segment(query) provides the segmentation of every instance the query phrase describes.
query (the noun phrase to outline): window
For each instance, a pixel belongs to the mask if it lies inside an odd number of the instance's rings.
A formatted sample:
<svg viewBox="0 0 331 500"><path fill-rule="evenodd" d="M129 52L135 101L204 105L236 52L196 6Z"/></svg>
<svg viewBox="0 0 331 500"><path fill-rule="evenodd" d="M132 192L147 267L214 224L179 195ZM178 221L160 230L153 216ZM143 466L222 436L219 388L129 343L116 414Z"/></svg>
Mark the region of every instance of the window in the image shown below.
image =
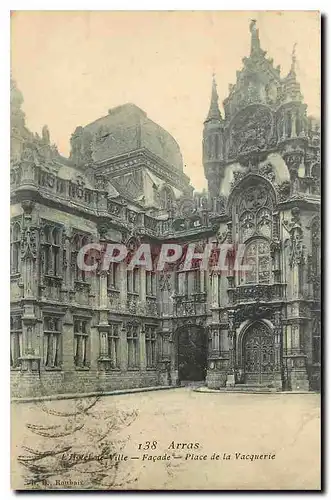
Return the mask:
<svg viewBox="0 0 331 500"><path fill-rule="evenodd" d="M139 271L139 267L135 268L131 271L127 270L127 291L130 293L139 293L139 275L140 277Z"/></svg>
<svg viewBox="0 0 331 500"><path fill-rule="evenodd" d="M194 287L193 285L194 291L195 293L199 293L202 291L201 288L201 274L199 268L192 272L194 272Z"/></svg>
<svg viewBox="0 0 331 500"><path fill-rule="evenodd" d="M156 366L156 327L154 326L146 326L145 336L146 356L146 367L149 368L155 368Z"/></svg>
<svg viewBox="0 0 331 500"><path fill-rule="evenodd" d="M176 281L176 291L177 289L179 295L183 295L187 296L189 287L188 284L189 272L187 271L183 271L185 272L177 272Z"/></svg>
<svg viewBox="0 0 331 500"><path fill-rule="evenodd" d="M128 368L131 369L139 368L139 346L138 325L127 325L127 341L128 363Z"/></svg>
<svg viewBox="0 0 331 500"><path fill-rule="evenodd" d="M250 267L250 269L245 271L242 280L247 284L262 283L266 284L270 282L271 274L271 269L270 248L269 244L266 240L258 239L253 241L247 245L245 253L244 264Z"/></svg>
<svg viewBox="0 0 331 500"><path fill-rule="evenodd" d="M73 241L73 246L71 254L71 258L72 266L74 270L74 277L75 281L86 282L87 280L86 272L80 268L77 262L78 253L83 247L89 243L89 239L87 235L75 234ZM88 261L89 256L85 256L85 262L91 264Z"/></svg>
<svg viewBox="0 0 331 500"><path fill-rule="evenodd" d="M57 276L61 274L60 259L60 228L49 225L45 225L42 232L41 243L42 269L43 274Z"/></svg>
<svg viewBox="0 0 331 500"><path fill-rule="evenodd" d="M172 204L174 200L174 196L172 191L170 187L166 186L162 188L160 195L160 202L161 208L166 209L171 209Z"/></svg>
<svg viewBox="0 0 331 500"><path fill-rule="evenodd" d="M20 272L20 249L21 235L21 231L20 224L16 221L11 228L11 273L14 274Z"/></svg>
<svg viewBox="0 0 331 500"><path fill-rule="evenodd" d="M155 272L151 271L146 271L146 295L153 296L157 295L156 294L156 276Z"/></svg>
<svg viewBox="0 0 331 500"><path fill-rule="evenodd" d="M101 332L100 343L101 341L101 357L104 360L110 360L110 368L113 369L120 368L120 353L119 348L120 344L120 329L121 325L118 323L111 323L109 326L109 330Z"/></svg>
<svg viewBox="0 0 331 500"><path fill-rule="evenodd" d="M44 363L45 367L50 368L59 368L61 365L61 328L60 319L56 317L51 316L44 318L44 342L43 347L44 353Z"/></svg>
<svg viewBox="0 0 331 500"><path fill-rule="evenodd" d="M21 316L12 316L10 319L10 334L11 338L10 351L10 358L11 368L15 368L19 367L21 363L20 358L22 355L22 321Z"/></svg>
<svg viewBox="0 0 331 500"><path fill-rule="evenodd" d="M74 319L74 363L76 368L83 368L88 367L88 321L84 319Z"/></svg>
<svg viewBox="0 0 331 500"><path fill-rule="evenodd" d="M109 268L107 276L107 288L113 290L114 290L118 289L119 283L119 263L115 262L111 262Z"/></svg>

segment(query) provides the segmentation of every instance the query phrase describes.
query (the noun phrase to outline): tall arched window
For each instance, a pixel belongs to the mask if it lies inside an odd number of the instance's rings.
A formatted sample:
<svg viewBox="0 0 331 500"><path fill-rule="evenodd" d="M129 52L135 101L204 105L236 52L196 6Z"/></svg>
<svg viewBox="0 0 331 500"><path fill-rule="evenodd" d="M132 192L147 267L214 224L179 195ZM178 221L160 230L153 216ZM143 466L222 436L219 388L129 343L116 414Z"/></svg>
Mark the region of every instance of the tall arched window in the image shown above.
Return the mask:
<svg viewBox="0 0 331 500"><path fill-rule="evenodd" d="M88 282L88 277L85 271L78 266L77 258L80 250L86 245L90 243L90 237L87 235L83 235L79 233L76 233L73 238L73 245L71 253L71 257L72 267L74 270L74 280L81 282ZM87 253L83 255L85 264L91 264L93 260L93 256Z"/></svg>
<svg viewBox="0 0 331 500"><path fill-rule="evenodd" d="M41 243L42 265L42 273L46 275L57 276L61 275L60 248L61 248L61 229L52 225L46 225L42 227L41 238Z"/></svg>
<svg viewBox="0 0 331 500"><path fill-rule="evenodd" d="M268 241L259 237L250 242L245 249L245 253L244 262L250 269L246 271L243 277L243 282L247 284L268 284L271 280L271 267L270 246Z"/></svg>
<svg viewBox="0 0 331 500"><path fill-rule="evenodd" d="M263 182L259 182L261 183L249 186L245 189L241 189L236 205L234 223L236 230L236 241L247 246L245 247L243 263L250 268L238 274L238 284L267 284L271 282L271 267L270 242L272 238L273 224L273 217L274 195L271 188Z"/></svg>
<svg viewBox="0 0 331 500"><path fill-rule="evenodd" d="M14 274L20 272L20 254L21 234L21 230L20 225L17 221L12 225L11 230L11 273Z"/></svg>
<svg viewBox="0 0 331 500"><path fill-rule="evenodd" d="M272 235L272 223L273 201L271 193L266 186L260 185L252 186L244 190L238 201L236 212L239 216L239 226L237 229L240 243L244 243L249 239L255 236L261 236L270 239Z"/></svg>

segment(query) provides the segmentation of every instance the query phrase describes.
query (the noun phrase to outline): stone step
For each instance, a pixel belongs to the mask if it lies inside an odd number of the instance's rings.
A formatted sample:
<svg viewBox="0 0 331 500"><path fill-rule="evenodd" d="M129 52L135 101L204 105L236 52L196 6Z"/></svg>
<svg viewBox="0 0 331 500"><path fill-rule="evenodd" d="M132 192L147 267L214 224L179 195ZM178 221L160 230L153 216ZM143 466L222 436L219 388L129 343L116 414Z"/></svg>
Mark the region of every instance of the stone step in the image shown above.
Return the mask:
<svg viewBox="0 0 331 500"><path fill-rule="evenodd" d="M235 386L231 387L226 387L226 391L233 392L279 392L279 390L278 389L273 387L269 387L265 385L255 384L236 384Z"/></svg>

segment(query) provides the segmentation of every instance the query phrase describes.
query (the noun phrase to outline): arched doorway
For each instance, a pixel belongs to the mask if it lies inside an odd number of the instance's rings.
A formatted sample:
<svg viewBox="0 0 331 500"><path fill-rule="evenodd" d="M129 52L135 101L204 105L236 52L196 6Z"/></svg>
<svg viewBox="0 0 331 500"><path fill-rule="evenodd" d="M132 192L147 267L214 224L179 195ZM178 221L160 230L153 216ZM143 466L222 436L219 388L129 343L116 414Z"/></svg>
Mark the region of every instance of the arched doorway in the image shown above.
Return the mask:
<svg viewBox="0 0 331 500"><path fill-rule="evenodd" d="M274 343L274 336L272 331L264 322L255 322L248 327L244 335L243 344L243 359L245 383L249 383L266 384L272 382L274 377L275 352Z"/></svg>
<svg viewBox="0 0 331 500"><path fill-rule="evenodd" d="M204 328L194 325L189 325L179 329L177 333L177 357L178 375L179 381L204 381L206 376L207 366L207 340Z"/></svg>

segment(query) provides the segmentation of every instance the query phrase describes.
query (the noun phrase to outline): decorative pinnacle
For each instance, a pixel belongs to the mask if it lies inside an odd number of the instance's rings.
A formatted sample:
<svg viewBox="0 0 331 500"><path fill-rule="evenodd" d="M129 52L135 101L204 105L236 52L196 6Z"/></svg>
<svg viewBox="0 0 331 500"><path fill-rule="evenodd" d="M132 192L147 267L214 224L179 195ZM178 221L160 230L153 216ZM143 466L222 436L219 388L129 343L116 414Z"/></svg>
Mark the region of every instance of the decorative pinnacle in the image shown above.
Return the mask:
<svg viewBox="0 0 331 500"><path fill-rule="evenodd" d="M256 26L256 22L258 22L254 19L251 19L250 25L249 27L251 35L251 55L255 53L257 53L261 51L260 44L259 35L259 31Z"/></svg>
<svg viewBox="0 0 331 500"><path fill-rule="evenodd" d="M295 42L293 46L292 52L292 56L291 68L290 73L295 74L296 58L296 49L297 43Z"/></svg>
<svg viewBox="0 0 331 500"><path fill-rule="evenodd" d="M205 121L207 122L213 119L216 120L222 120L221 114L219 109L218 100L217 86L215 78L215 73L213 73L212 78L212 89L210 107L208 114L208 115Z"/></svg>

